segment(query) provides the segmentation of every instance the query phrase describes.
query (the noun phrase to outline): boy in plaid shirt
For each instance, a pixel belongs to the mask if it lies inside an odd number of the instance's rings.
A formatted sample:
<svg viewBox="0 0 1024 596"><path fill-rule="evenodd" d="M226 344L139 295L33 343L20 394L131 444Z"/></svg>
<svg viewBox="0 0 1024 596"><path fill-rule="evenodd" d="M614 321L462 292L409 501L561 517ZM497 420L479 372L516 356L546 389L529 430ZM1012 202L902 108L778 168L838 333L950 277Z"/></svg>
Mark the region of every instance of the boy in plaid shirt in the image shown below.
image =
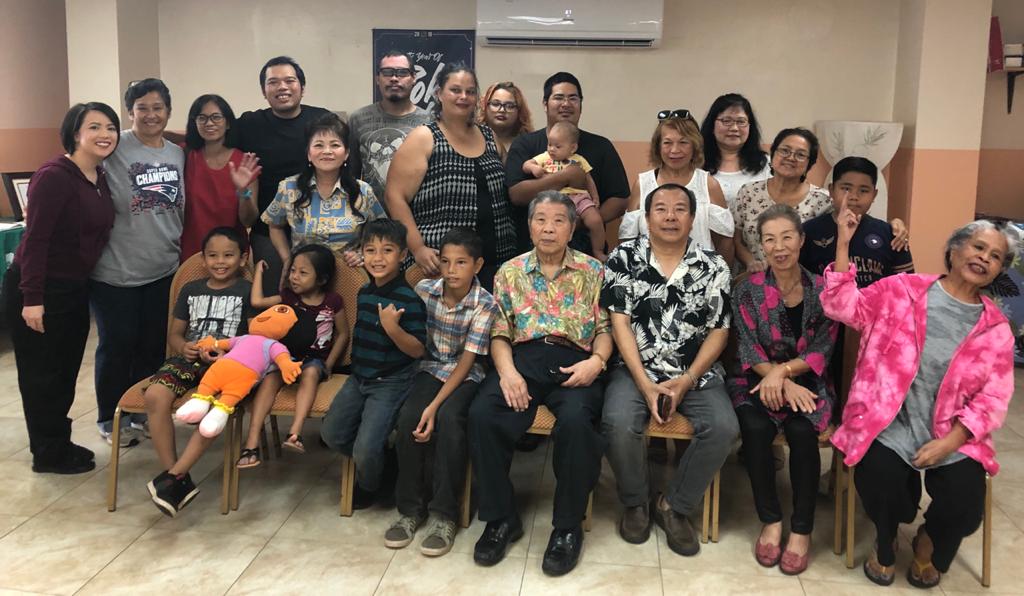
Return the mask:
<svg viewBox="0 0 1024 596"><path fill-rule="evenodd" d="M428 511L434 515L434 523L419 547L426 556L441 556L451 549L455 534L459 495L464 481L468 458L466 426L469 405L485 372L477 357L488 354L491 328L497 309L493 296L475 279L483 264L481 238L469 228L452 228L442 240L440 250L441 278L421 280L414 289L427 305L427 350L398 419L396 444L399 466L396 494L397 507L401 516L385 533L385 545L391 548L402 548L410 544L417 529L426 521ZM427 473L428 460L433 462L433 474ZM426 486L425 478L433 476L432 486ZM432 493L429 503L424 497Z"/></svg>

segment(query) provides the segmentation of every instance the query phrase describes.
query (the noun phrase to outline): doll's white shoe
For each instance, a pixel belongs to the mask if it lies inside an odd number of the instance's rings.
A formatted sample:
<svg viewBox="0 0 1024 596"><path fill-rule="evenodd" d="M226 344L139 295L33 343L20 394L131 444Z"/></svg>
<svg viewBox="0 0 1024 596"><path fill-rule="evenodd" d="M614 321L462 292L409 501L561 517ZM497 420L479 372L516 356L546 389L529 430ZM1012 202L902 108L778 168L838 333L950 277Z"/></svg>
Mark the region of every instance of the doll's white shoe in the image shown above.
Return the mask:
<svg viewBox="0 0 1024 596"><path fill-rule="evenodd" d="M214 407L203 417L199 427L199 431L202 436L208 438L215 438L225 429L230 414L218 407Z"/></svg>
<svg viewBox="0 0 1024 596"><path fill-rule="evenodd" d="M211 402L207 397L194 394L193 398L183 404L175 413L175 418L180 421L191 424L200 422L208 412L211 406Z"/></svg>

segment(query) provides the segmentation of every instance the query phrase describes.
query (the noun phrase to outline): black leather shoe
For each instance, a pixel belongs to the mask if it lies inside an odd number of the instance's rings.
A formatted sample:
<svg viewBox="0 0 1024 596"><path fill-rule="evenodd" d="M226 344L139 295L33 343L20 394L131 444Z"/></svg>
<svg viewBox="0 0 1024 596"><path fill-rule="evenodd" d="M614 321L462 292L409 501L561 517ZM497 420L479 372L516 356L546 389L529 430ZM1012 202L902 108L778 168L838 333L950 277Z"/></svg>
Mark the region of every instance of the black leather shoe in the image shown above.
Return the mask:
<svg viewBox="0 0 1024 596"><path fill-rule="evenodd" d="M559 529L553 530L543 557L542 570L547 576L562 576L573 570L578 562L582 549L584 535L582 527L578 526L569 530Z"/></svg>
<svg viewBox="0 0 1024 596"><path fill-rule="evenodd" d="M647 504L634 507L627 507L623 513L618 529L621 537L627 542L634 544L644 544L649 538L652 526L652 522Z"/></svg>
<svg viewBox="0 0 1024 596"><path fill-rule="evenodd" d="M65 451L61 457L55 460L34 460L32 467L33 472L40 473L50 473L70 475L84 473L95 469L95 463L93 459L88 456L93 452L86 449L82 451L69 449Z"/></svg>
<svg viewBox="0 0 1024 596"><path fill-rule="evenodd" d="M514 516L506 520L488 522L481 537L476 543L474 550L474 561L478 564L484 566L492 566L503 560L510 546L524 535L522 524L518 516Z"/></svg>

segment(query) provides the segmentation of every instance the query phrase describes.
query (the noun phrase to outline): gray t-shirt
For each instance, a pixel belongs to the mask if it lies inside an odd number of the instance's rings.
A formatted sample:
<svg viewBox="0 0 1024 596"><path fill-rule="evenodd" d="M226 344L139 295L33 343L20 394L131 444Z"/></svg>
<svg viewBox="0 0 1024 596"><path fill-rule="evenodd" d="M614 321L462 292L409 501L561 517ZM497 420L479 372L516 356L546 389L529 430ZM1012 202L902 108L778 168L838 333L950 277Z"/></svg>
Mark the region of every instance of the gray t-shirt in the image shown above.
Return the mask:
<svg viewBox="0 0 1024 596"><path fill-rule="evenodd" d="M185 197L184 188L184 151L175 144L165 141L161 149L144 146L129 129L121 132L119 143L114 153L104 161L115 210L115 220L109 241L92 273L93 280L121 287L136 287L158 280L174 273L178 266L180 253L180 238L183 230Z"/></svg>
<svg viewBox="0 0 1024 596"><path fill-rule="evenodd" d="M417 126L429 123L433 119L429 112L418 107L412 112L403 116L393 116L385 112L377 102L354 111L349 118L350 136L349 141L350 159L357 169L356 177L370 184L379 200L384 203L384 189L390 163L395 153L410 131Z"/></svg>
<svg viewBox="0 0 1024 596"><path fill-rule="evenodd" d="M881 443L894 451L910 465L918 449L935 438L932 434L935 399L954 352L967 336L979 319L984 305L964 303L954 298L937 281L928 289L927 330L919 368L900 411L892 422L877 438ZM967 456L959 452L954 452L932 467L944 466L961 460Z"/></svg>

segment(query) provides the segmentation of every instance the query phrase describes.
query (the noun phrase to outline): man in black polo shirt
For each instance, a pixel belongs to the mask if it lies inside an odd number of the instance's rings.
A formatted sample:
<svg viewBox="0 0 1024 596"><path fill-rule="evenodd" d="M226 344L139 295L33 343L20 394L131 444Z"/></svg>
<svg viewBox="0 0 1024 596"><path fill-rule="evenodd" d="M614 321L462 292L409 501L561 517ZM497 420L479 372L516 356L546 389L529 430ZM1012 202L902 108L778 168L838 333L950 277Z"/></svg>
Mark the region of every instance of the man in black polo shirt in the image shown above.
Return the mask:
<svg viewBox="0 0 1024 596"><path fill-rule="evenodd" d="M543 102L547 118L546 127L516 138L511 145L506 163L506 181L513 210L521 251L529 250L529 234L526 225L526 206L541 190L559 190L567 186L586 189L586 174L578 166L570 166L559 172L537 180L523 173L523 164L547 149L547 132L556 121L568 121L578 126L581 115L583 95L580 81L569 72L557 72L544 81ZM624 214L630 194L630 186L621 160L612 143L606 138L580 129L577 153L585 158L594 169L590 172L600 197L600 212L605 223ZM569 246L588 254L592 251L585 227L579 226Z"/></svg>
<svg viewBox="0 0 1024 596"><path fill-rule="evenodd" d="M329 111L323 108L301 104L306 81L302 68L291 57L279 56L269 60L261 70L259 83L270 108L244 112L236 123L239 150L256 154L262 169L258 184L258 210L261 214L275 197L278 186L282 179L299 173L308 160L305 136L307 125ZM251 229L250 239L254 262L266 261L270 267L263 276L265 295L277 294L283 263L270 241L268 226L258 219ZM253 200L240 195L240 200Z"/></svg>

